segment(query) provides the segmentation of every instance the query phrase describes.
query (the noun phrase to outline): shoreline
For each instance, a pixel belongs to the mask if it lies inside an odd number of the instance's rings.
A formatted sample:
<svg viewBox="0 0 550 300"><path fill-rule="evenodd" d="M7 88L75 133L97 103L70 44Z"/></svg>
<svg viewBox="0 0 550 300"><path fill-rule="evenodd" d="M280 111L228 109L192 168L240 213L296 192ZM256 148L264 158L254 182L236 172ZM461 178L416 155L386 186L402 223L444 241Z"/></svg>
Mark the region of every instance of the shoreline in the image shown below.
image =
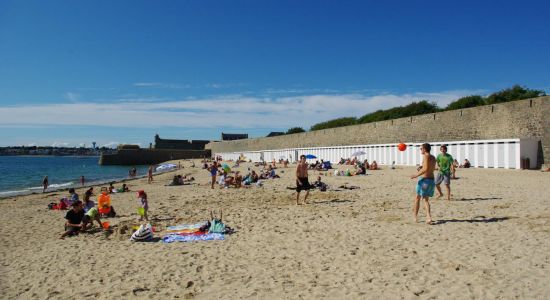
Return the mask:
<svg viewBox="0 0 550 300"><path fill-rule="evenodd" d="M110 183L119 184L136 180L147 178L147 175L140 175L130 178L129 177L113 179L108 179L87 183L84 185L80 185L80 183L73 184L65 186L52 189L47 188L46 192L39 192L30 190L25 190L20 192L16 191L7 195L2 195L2 193L6 193L11 191L0 191L0 201L8 200L19 197L33 195L47 195L53 193L67 191L71 188L73 188L77 191L81 189L92 187L97 187L107 185ZM153 175L155 176L171 172L178 171L177 169L160 172L154 172ZM169 163L172 161L169 161L158 164L159 165ZM41 186L39 189L42 190Z"/></svg>

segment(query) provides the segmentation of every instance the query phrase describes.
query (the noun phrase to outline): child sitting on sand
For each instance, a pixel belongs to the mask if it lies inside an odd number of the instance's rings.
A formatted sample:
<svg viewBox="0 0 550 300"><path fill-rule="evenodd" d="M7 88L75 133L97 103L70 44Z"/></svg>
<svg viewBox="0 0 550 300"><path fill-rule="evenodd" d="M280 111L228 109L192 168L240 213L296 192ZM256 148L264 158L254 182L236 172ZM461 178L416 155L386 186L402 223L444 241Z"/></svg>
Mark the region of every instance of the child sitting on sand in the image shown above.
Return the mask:
<svg viewBox="0 0 550 300"><path fill-rule="evenodd" d="M72 208L66 214L65 219L67 220L65 224L65 231L60 238L63 239L68 235L76 235L80 231L82 227L81 223L84 216L84 212L82 206L82 202L77 201L72 204Z"/></svg>
<svg viewBox="0 0 550 300"><path fill-rule="evenodd" d="M318 175L317 180L313 185L321 191L326 191L327 189L327 184L321 181L321 177L319 176Z"/></svg>
<svg viewBox="0 0 550 300"><path fill-rule="evenodd" d="M147 213L148 211L148 203L147 194L143 191L145 190L141 190L139 191L138 192L138 197L140 208L144 209L143 210L143 214L140 217L140 221L142 221L144 219L149 222Z"/></svg>

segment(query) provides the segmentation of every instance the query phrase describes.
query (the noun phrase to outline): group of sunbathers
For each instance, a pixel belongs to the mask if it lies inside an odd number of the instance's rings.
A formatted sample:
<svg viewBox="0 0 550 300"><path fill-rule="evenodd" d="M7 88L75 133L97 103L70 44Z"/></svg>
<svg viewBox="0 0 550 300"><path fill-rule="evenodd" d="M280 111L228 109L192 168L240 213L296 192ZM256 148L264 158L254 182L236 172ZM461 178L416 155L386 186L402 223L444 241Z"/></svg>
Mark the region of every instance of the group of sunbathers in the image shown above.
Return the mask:
<svg viewBox="0 0 550 300"><path fill-rule="evenodd" d="M326 171L333 168L332 167L330 161L325 161L321 159L321 161L316 161L316 162L309 165L309 169L313 170L322 171Z"/></svg>
<svg viewBox="0 0 550 300"><path fill-rule="evenodd" d="M362 162L355 157L352 159L347 159L341 158L339 162L339 165L354 165L357 170L358 168L357 172L364 172L362 173L355 173L358 174L365 174L364 171L369 170L378 170L380 169L375 159L371 162L373 163L369 163L367 158Z"/></svg>
<svg viewBox="0 0 550 300"><path fill-rule="evenodd" d="M188 177L185 175L174 175L172 181L166 186L177 186L184 185L187 183L194 181L196 179L193 177Z"/></svg>

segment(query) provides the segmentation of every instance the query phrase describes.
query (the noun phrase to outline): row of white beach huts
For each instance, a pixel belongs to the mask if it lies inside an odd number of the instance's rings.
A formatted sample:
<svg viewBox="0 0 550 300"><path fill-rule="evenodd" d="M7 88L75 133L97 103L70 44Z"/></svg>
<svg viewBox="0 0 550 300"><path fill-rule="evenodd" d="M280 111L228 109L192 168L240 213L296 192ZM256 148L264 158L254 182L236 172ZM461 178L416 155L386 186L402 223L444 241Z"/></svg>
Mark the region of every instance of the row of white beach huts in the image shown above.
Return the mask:
<svg viewBox="0 0 550 300"><path fill-rule="evenodd" d="M294 148L270 150L229 152L211 154L215 156L220 156L225 160L235 160L242 158L256 162L265 161L269 162L274 160L287 159L291 162L295 162L299 156L309 154L317 157L307 161L323 160L337 163L342 159L353 159L352 154L365 152L356 158L362 161L367 158L369 162L375 161L380 165L392 165L413 166L421 164L421 154L419 148L422 143L403 143L407 145L406 151L399 151L398 144L382 144L339 146ZM447 145L449 153L461 163L466 159L470 161L472 167L481 168L499 168L512 169L535 168L537 164L537 158L539 141L535 139L517 139L510 139L480 140L462 141L432 142L432 154L437 154L441 145Z"/></svg>

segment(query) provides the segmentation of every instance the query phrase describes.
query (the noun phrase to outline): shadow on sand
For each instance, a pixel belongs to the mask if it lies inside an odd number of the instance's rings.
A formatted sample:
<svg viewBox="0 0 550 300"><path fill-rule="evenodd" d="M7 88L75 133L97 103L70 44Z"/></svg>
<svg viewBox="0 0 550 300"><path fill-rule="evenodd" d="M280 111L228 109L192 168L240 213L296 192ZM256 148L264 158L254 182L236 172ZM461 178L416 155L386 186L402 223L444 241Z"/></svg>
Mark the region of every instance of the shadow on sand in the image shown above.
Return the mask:
<svg viewBox="0 0 550 300"><path fill-rule="evenodd" d="M458 219L440 220L434 221L434 225L438 225L448 223L492 223L505 221L510 219L510 217L500 217L486 218L483 216L479 216L481 217L476 217L472 219L466 219L462 220Z"/></svg>
<svg viewBox="0 0 550 300"><path fill-rule="evenodd" d="M485 198L479 197L475 197L477 198L462 198L454 200L456 201L476 201L493 200L500 200L503 198L501 197L489 197Z"/></svg>
<svg viewBox="0 0 550 300"><path fill-rule="evenodd" d="M333 199L332 200L320 201L315 202L312 204L333 204L348 203L352 203L356 201L349 200Z"/></svg>

